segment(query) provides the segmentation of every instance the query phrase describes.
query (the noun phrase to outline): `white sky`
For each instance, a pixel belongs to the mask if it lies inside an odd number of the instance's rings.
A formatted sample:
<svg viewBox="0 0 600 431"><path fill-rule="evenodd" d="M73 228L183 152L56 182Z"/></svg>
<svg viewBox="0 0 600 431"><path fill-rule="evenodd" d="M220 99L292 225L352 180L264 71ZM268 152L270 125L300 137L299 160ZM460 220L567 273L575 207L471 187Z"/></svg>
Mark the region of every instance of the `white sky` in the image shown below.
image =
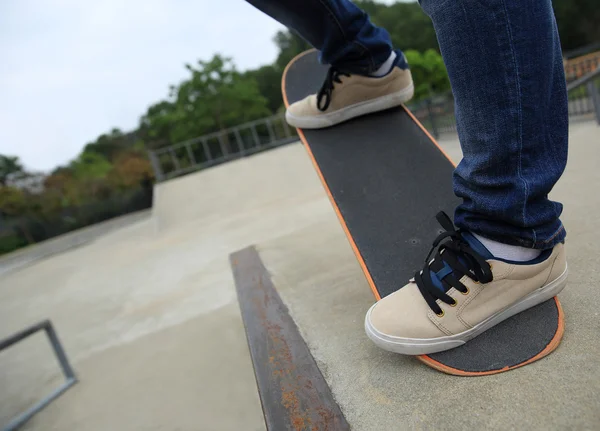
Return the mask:
<svg viewBox="0 0 600 431"><path fill-rule="evenodd" d="M115 127L128 131L136 128L139 118L149 105L167 96L169 86L186 78L184 63L193 63L199 58L208 59L216 52L232 57L240 71L273 62L277 53L272 37L282 26L242 0L0 0L0 154L18 155L28 170L47 171L74 158L86 143Z"/></svg>

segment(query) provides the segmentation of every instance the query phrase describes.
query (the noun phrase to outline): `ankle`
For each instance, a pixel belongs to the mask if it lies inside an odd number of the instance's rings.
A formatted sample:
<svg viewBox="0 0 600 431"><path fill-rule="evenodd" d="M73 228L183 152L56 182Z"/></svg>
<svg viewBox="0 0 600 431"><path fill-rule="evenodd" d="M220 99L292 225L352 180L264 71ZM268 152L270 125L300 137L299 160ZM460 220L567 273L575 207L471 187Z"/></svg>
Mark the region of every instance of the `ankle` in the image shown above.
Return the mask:
<svg viewBox="0 0 600 431"><path fill-rule="evenodd" d="M369 76L376 77L381 77L387 74L391 70L394 65L397 55L393 50L390 55L386 61L376 70L369 74Z"/></svg>
<svg viewBox="0 0 600 431"><path fill-rule="evenodd" d="M473 233L473 234L493 256L501 259L513 261L524 262L535 259L541 254L541 250L506 244L489 239Z"/></svg>

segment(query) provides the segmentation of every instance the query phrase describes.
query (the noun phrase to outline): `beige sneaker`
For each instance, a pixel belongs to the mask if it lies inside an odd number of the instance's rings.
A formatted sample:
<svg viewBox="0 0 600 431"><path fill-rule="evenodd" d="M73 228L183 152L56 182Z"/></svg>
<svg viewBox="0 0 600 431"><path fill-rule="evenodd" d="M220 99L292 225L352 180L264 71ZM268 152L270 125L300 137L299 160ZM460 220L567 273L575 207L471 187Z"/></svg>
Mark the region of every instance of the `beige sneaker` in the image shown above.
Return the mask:
<svg viewBox="0 0 600 431"><path fill-rule="evenodd" d="M286 120L292 126L305 129L315 129L328 127L348 120L355 117L397 106L410 100L414 94L414 89L411 72L394 65L387 75L380 77L373 77L347 74L331 67L320 91L290 105L286 112Z"/></svg>
<svg viewBox="0 0 600 431"><path fill-rule="evenodd" d="M563 244L558 244L551 250L546 250L535 260L523 263L509 262L495 259L473 235L455 229L449 218L441 212L437 219L447 231L438 238L451 238L440 246L434 258L404 287L379 301L368 311L365 321L365 329L368 336L376 345L386 350L407 355L430 354L458 347L509 317L554 297L565 287L567 279L567 266Z"/></svg>

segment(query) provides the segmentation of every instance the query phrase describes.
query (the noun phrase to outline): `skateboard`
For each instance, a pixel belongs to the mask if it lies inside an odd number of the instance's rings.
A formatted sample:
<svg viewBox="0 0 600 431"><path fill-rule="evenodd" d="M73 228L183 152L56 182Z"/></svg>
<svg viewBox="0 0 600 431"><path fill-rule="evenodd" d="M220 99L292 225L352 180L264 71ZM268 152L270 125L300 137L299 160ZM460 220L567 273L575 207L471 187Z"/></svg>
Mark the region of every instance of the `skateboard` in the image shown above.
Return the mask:
<svg viewBox="0 0 600 431"><path fill-rule="evenodd" d="M433 240L441 231L434 215L440 211L452 214L460 200L453 194L452 177L455 166L449 157L406 106L401 106L352 119L329 128L314 130L296 129L376 299L381 299L403 286L422 265ZM507 319L462 346L447 351L416 357L423 363L445 373L466 376L489 375L517 368L540 359L556 349L564 333L564 316L557 297ZM317 50L309 50L291 59L282 76L282 94L286 106L318 91L329 68L319 63Z"/></svg>

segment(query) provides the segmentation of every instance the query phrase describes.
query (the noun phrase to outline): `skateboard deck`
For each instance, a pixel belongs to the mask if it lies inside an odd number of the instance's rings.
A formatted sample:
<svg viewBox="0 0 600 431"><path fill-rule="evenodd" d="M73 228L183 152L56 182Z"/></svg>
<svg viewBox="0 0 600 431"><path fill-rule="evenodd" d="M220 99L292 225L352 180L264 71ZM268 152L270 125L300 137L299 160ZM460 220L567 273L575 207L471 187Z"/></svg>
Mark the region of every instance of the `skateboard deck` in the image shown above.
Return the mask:
<svg viewBox="0 0 600 431"><path fill-rule="evenodd" d="M350 120L332 127L317 130L297 129L300 138L313 164L376 299L381 299L405 285L422 265L434 239L442 231L434 216L440 210L452 215L459 201L452 190L452 176L455 166L446 153L406 107L401 106ZM563 313L557 297L508 319L460 347L448 351L416 357L422 362L436 369L450 374L470 376L492 374L519 367L546 356L558 346L564 330ZM282 92L286 106L318 91L327 73L327 66L319 64L317 50L309 50L291 60L282 76Z"/></svg>

